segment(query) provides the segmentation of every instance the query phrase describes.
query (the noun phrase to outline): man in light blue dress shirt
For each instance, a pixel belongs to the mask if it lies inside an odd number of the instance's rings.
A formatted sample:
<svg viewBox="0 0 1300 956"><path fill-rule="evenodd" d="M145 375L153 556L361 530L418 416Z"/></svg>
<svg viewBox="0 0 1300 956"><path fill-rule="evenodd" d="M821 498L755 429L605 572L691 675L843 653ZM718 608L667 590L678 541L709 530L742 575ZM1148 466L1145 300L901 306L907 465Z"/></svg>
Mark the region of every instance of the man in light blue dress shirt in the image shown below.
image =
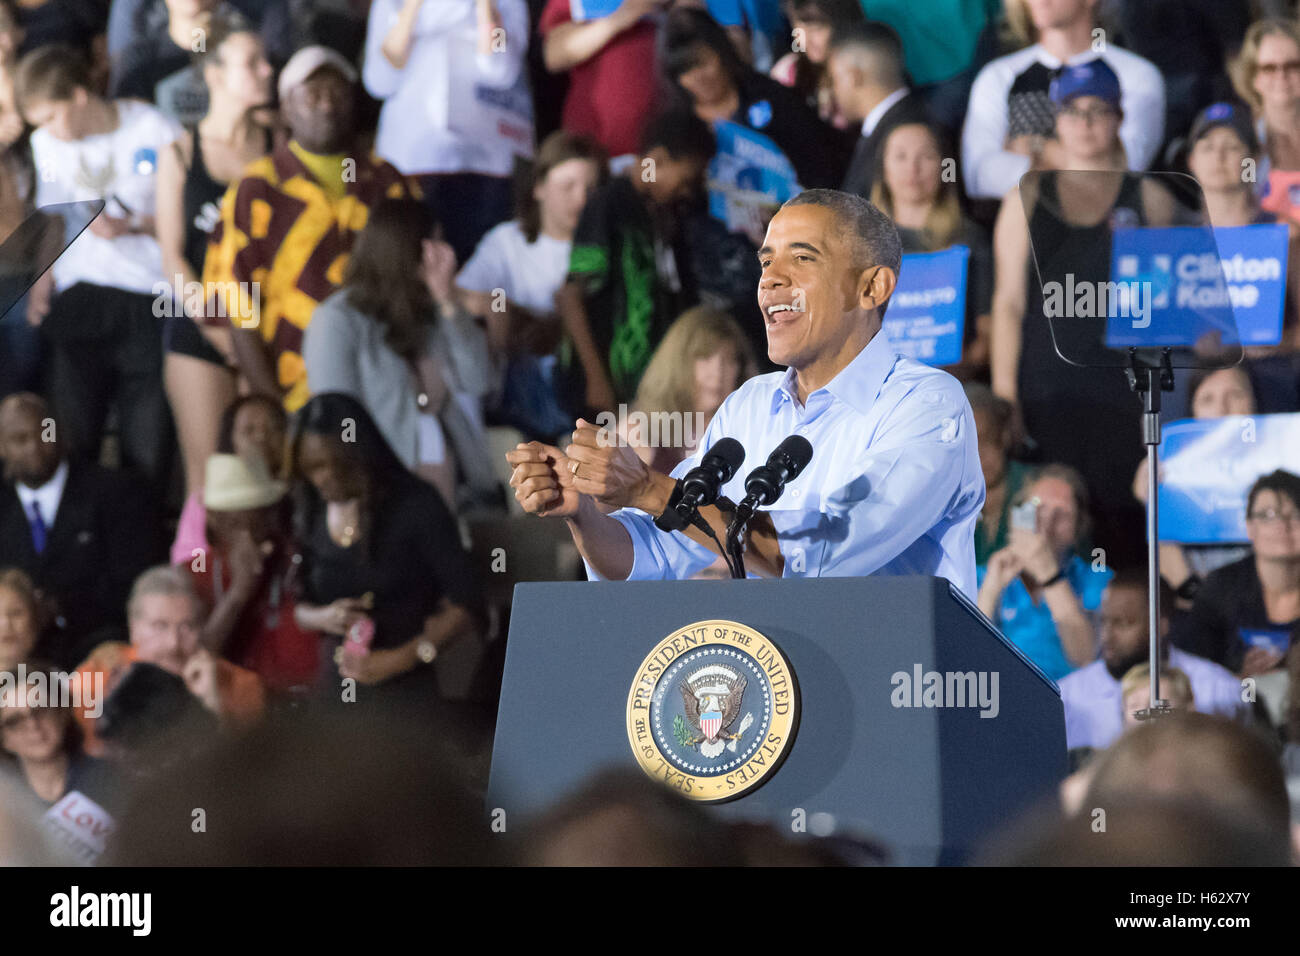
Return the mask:
<svg viewBox="0 0 1300 956"><path fill-rule="evenodd" d="M973 417L961 385L947 373L898 355L881 331L882 318L897 281L901 252L895 225L865 199L833 190L810 190L787 202L773 218L759 256L762 269L758 299L772 361L789 369L751 378L727 398L710 423L695 453L668 476L650 470L630 448L610 441L607 433L580 419L571 444L564 451L537 443L522 444L506 456L514 467L511 484L526 512L564 517L593 579L684 579L712 564L720 552L701 531L663 532L653 522L666 509L676 483L722 437L736 438L746 449L746 461L722 492L734 502L744 497L744 477L789 435L800 434L813 445L813 459L774 505L759 513L748 532L746 562L750 575L795 577L922 574L946 577L973 600L977 592L973 532L985 495ZM724 538L730 511L726 504L699 509L720 540Z"/></svg>

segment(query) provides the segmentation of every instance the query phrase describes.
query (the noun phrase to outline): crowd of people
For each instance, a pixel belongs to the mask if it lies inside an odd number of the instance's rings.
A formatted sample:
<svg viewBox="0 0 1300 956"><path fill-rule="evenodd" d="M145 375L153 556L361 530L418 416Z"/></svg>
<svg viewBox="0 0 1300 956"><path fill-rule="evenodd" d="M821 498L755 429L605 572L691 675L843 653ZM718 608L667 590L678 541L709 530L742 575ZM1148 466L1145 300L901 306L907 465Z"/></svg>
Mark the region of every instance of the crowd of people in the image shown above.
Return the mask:
<svg viewBox="0 0 1300 956"><path fill-rule="evenodd" d="M510 608L487 579L569 579L582 568L569 551L511 565L539 525L511 499L506 451L522 441L564 442L577 423L616 413L620 436L660 472L687 458L727 394L772 365L754 299L761 234L727 228L707 203L723 123L767 137L804 186L865 196L894 222L905 254L969 249L962 360L946 369L964 383L977 428L986 499L975 533L979 608L1061 690L1075 775L1063 791L1074 808L1106 781L1134 800L1210 793L1185 820L1228 807L1226 829L1279 834L1276 782L1288 768L1300 801L1300 650L1300 476L1281 470L1259 476L1242 502L1249 542L1213 546L1162 542L1161 685L1178 708L1215 715L1210 723L1130 728L1147 695L1146 471L1137 398L1118 369L1079 369L1057 357L1033 258L1045 248L1086 276L1107 269L1110 222L1160 226L1178 219L1171 194L1136 176L1091 181L1022 175L1067 170L1191 173L1213 226L1282 223L1300 235L1300 21L1284 0L1188 0L1169 23L1140 0L934 0L924 5L866 0L628 0L594 17L573 0L0 0L0 236L15 236L31 216L67 246L34 284L8 282L30 250L0 249L0 461L0 669L68 674L107 693L102 715L0 699L0 741L14 785L45 809L73 790L126 817L131 792L157 792L195 736L225 741L205 771L235 773L239 741L307 711L333 722L339 703L412 726L441 725L467 794L483 786ZM1300 269L1289 268L1281 342L1248 349L1240 366L1193 375L1166 404L1165 418L1300 413ZM645 858L690 863L709 842L704 823L615 779L557 810L518 858L535 862L610 861L573 823L615 827L625 813L656 812L667 839ZM1240 801L1174 780L1135 782L1158 754L1200 747ZM746 861L835 858L752 836ZM174 860L146 820L122 860ZM697 424L662 442L635 422L638 412ZM1225 740L1263 749L1268 761L1229 760ZM483 848L453 841L448 860ZM1067 824L1052 845L1069 855Z"/></svg>

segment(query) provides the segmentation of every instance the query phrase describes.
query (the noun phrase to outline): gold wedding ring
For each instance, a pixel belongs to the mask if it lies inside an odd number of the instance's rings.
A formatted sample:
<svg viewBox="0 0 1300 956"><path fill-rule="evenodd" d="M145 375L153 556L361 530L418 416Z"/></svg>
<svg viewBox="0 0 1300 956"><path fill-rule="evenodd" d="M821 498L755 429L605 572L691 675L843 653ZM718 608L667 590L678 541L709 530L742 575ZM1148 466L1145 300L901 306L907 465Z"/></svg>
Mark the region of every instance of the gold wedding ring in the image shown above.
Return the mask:
<svg viewBox="0 0 1300 956"><path fill-rule="evenodd" d="M570 467L571 473L574 477L578 477L578 470L581 464L577 461L570 461Z"/></svg>

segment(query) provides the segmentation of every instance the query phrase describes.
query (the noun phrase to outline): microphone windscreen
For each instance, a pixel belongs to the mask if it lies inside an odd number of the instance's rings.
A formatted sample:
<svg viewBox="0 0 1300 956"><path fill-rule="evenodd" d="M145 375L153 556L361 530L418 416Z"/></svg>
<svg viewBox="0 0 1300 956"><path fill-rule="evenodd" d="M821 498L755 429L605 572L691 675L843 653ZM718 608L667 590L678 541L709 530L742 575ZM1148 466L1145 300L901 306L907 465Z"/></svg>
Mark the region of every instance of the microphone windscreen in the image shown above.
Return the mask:
<svg viewBox="0 0 1300 956"><path fill-rule="evenodd" d="M745 458L745 450L739 441L726 436L711 446L705 457L714 457L721 461L726 470L727 476L725 480L729 480L741 466Z"/></svg>
<svg viewBox="0 0 1300 956"><path fill-rule="evenodd" d="M800 474L810 461L813 454L813 449L811 443L801 435L791 435L784 440L772 454L769 460L771 465L784 467L789 472L787 482Z"/></svg>

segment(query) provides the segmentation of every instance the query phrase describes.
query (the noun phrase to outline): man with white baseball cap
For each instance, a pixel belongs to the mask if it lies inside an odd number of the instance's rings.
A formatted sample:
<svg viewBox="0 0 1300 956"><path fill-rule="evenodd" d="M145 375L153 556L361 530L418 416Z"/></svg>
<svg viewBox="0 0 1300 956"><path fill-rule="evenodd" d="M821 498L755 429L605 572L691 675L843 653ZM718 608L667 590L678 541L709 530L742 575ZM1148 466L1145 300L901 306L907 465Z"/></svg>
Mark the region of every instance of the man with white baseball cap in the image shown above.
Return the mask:
<svg viewBox="0 0 1300 956"><path fill-rule="evenodd" d="M226 194L205 263L204 280L210 296L224 295L221 315L232 321L236 363L253 390L282 402L290 413L305 403L310 391L301 352L303 333L317 304L329 296L340 282L355 235L365 226L369 211L380 199L412 197L418 191L392 166L360 146L354 121L357 70L343 55L324 46L310 46L296 52L286 64L277 82L281 113L290 130L290 141L250 165Z"/></svg>

